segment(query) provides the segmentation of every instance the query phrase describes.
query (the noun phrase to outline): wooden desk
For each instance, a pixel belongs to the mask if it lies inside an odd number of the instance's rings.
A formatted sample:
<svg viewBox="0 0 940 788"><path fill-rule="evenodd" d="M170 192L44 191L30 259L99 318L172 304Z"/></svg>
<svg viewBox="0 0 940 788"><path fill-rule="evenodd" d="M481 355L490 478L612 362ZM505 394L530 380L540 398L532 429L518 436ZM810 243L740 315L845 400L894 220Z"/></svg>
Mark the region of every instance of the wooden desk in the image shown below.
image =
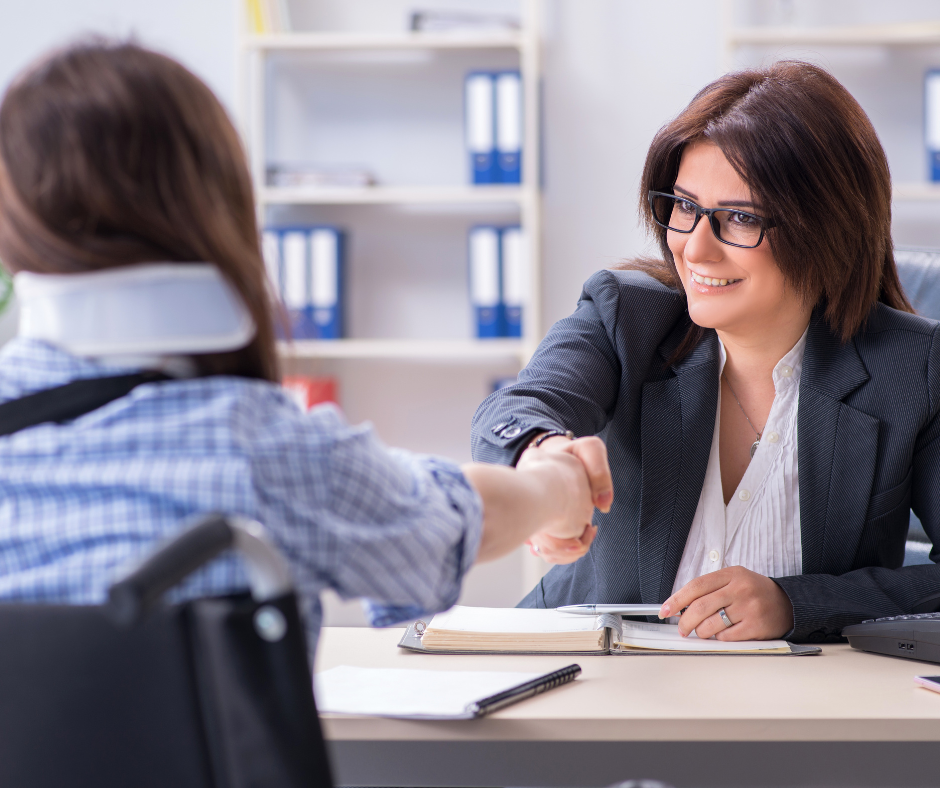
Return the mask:
<svg viewBox="0 0 940 788"><path fill-rule="evenodd" d="M826 646L823 655L802 657L653 656L603 657L454 656L413 654L395 648L402 631L327 627L321 636L315 670L347 665L444 670L489 670L548 671L576 661L584 670L578 681L473 722L424 722L324 715L324 730L332 749L338 785L431 786L602 786L629 779L658 779L676 786L935 786L940 784L940 695L914 686L913 675L940 675L940 666L861 653L842 645Z"/></svg>

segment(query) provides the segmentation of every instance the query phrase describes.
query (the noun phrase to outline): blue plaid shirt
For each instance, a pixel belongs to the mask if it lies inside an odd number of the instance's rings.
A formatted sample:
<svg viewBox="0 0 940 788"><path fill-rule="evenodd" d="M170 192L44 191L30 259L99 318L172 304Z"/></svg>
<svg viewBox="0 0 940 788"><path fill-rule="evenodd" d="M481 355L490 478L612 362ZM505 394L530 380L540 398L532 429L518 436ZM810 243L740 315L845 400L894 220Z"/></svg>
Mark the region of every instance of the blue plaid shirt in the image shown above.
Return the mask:
<svg viewBox="0 0 940 788"><path fill-rule="evenodd" d="M385 625L446 608L456 602L462 577L475 559L481 533L482 503L455 464L382 446L369 426L349 427L336 407L324 405L304 414L276 384L232 377L207 377L141 385L126 396L65 425L45 424L0 438L0 599L100 604L117 572L175 533L195 514L218 511L246 516L264 524L289 561L303 602L312 645L320 624L319 592L328 586L344 597L363 597L376 601L367 606L374 625ZM117 374L129 371L78 358L37 340L14 339L0 351L0 402L79 379ZM190 596L222 593L247 587L244 572L238 557L227 554L188 579L177 595Z"/></svg>

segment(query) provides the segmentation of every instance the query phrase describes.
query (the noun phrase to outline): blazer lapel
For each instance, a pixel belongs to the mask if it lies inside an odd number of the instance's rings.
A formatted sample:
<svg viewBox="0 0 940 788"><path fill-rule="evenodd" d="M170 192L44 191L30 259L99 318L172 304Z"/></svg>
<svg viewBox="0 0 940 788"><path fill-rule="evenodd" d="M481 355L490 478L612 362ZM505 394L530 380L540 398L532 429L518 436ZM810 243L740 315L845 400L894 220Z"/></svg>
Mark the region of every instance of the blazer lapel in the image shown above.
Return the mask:
<svg viewBox="0 0 940 788"><path fill-rule="evenodd" d="M714 331L708 331L705 337L687 357L672 367L675 377L645 383L642 390L641 419L642 471L638 553L641 596L644 603L660 603L668 597L672 588L703 485L714 428L718 397L718 340ZM682 323L658 350L665 362L682 339L688 325Z"/></svg>
<svg viewBox="0 0 940 788"><path fill-rule="evenodd" d="M811 319L801 375L797 427L802 556L803 574L824 573L840 574L850 569L863 528L874 477L878 442L879 421L841 401L870 378L852 340L843 345L832 333L822 316L821 310L815 310Z"/></svg>

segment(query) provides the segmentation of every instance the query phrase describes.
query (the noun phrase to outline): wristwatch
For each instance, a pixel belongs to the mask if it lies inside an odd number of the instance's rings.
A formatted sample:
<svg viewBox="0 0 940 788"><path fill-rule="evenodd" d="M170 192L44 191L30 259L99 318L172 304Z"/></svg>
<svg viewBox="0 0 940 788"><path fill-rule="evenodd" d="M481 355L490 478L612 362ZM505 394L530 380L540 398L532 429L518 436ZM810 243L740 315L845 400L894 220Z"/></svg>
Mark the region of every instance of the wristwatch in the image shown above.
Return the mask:
<svg viewBox="0 0 940 788"><path fill-rule="evenodd" d="M559 430L550 430L539 435L532 440L525 449L534 448L538 448L545 440L556 436L568 438L570 440L575 440L575 434L570 430L563 431Z"/></svg>

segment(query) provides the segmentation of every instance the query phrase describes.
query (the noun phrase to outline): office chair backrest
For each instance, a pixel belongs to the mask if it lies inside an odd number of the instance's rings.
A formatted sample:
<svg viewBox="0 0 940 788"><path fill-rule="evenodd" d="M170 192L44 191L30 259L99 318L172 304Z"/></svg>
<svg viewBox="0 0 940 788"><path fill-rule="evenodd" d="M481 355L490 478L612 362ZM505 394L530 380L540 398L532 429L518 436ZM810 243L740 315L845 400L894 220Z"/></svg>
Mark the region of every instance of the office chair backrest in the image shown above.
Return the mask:
<svg viewBox="0 0 940 788"><path fill-rule="evenodd" d="M940 249L931 249L907 247L896 247L895 257L901 283L908 297L918 314L936 320L940 320Z"/></svg>
<svg viewBox="0 0 940 788"><path fill-rule="evenodd" d="M940 249L931 249L904 247L896 247L895 257L901 282L905 292L919 315L940 321ZM929 554L931 545L919 519L912 512L910 520L908 539L905 552L904 565L930 564Z"/></svg>
<svg viewBox="0 0 940 788"><path fill-rule="evenodd" d="M259 527L211 516L180 536L112 589L111 602L102 606L0 604L0 785L40 788L79 785L192 788L251 788L263 786L331 786L331 778L314 702L302 621L280 557L266 548ZM171 606L161 605L161 594L195 568L231 545L249 555L253 595L207 598Z"/></svg>

